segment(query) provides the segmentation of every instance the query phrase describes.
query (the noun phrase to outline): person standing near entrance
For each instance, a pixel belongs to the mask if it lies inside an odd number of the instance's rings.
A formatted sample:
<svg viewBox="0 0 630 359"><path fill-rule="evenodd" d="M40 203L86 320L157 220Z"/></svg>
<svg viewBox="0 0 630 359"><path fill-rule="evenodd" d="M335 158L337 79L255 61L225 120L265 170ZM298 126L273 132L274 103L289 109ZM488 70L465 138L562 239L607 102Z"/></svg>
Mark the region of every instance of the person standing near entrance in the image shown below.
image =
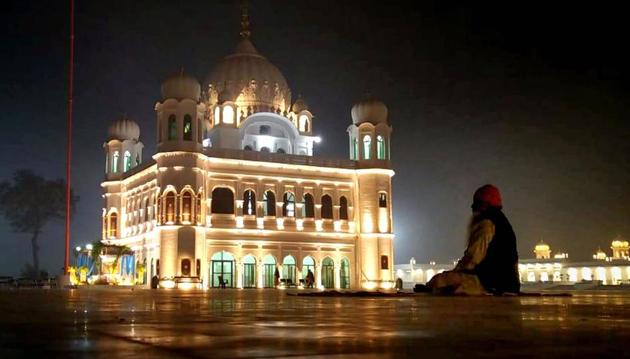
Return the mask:
<svg viewBox="0 0 630 359"><path fill-rule="evenodd" d="M315 279L314 280L314 275L312 271L309 268L308 270L306 280L307 288L313 288Z"/></svg>
<svg viewBox="0 0 630 359"><path fill-rule="evenodd" d="M518 272L518 257L515 234L510 223L502 211L502 199L498 188L489 184L479 188L474 194L472 208L473 215L469 229L469 236L466 250L463 257L459 260L454 270L441 273L433 277L427 284L428 289L437 294L465 294L476 295L488 293L496 294L511 293L516 294L520 292L520 282Z"/></svg>

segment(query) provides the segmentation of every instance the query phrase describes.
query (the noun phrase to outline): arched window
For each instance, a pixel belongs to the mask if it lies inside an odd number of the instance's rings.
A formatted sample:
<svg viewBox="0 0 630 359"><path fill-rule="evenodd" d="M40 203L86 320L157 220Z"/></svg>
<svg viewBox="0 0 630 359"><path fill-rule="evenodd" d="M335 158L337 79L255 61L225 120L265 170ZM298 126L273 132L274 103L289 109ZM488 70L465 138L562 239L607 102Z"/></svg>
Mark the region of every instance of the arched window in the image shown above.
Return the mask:
<svg viewBox="0 0 630 359"><path fill-rule="evenodd" d="M229 214L234 214L234 197L233 193L229 188L223 187L218 187L213 190L212 194L211 211L212 213Z"/></svg>
<svg viewBox="0 0 630 359"><path fill-rule="evenodd" d="M265 202L264 211L264 215L267 216L276 216L276 205L275 194L271 191L266 191L263 196L263 201Z"/></svg>
<svg viewBox="0 0 630 359"><path fill-rule="evenodd" d="M270 149L267 147L261 147L260 152L266 152L266 153L270 152Z"/></svg>
<svg viewBox="0 0 630 359"><path fill-rule="evenodd" d="M215 108L214 115L214 125L218 125L220 121L220 109L218 106Z"/></svg>
<svg viewBox="0 0 630 359"><path fill-rule="evenodd" d="M369 135L365 135L363 138L363 150L364 154L363 158L366 160L368 160L370 159L371 149L371 138Z"/></svg>
<svg viewBox="0 0 630 359"><path fill-rule="evenodd" d="M322 262L321 274L322 278L322 284L326 289L334 288L334 261L330 257L326 257Z"/></svg>
<svg viewBox="0 0 630 359"><path fill-rule="evenodd" d="M314 200L312 195L308 193L307 192L304 196L303 211L303 217L308 218L313 218L314 216Z"/></svg>
<svg viewBox="0 0 630 359"><path fill-rule="evenodd" d="M112 212L109 216L109 237L116 237L117 235L117 229L118 225L117 218L117 214L116 212Z"/></svg>
<svg viewBox="0 0 630 359"><path fill-rule="evenodd" d="M123 166L124 170L122 171L126 172L130 170L131 168L131 155L129 151L125 151L124 153Z"/></svg>
<svg viewBox="0 0 630 359"><path fill-rule="evenodd" d="M141 162L140 155L139 152L136 156L135 164L136 166L140 164Z"/></svg>
<svg viewBox="0 0 630 359"><path fill-rule="evenodd" d="M177 138L177 131L176 116L174 115L170 115L168 121L168 140L176 140Z"/></svg>
<svg viewBox="0 0 630 359"><path fill-rule="evenodd" d="M251 151L253 150L251 146L250 145L246 145L244 148L245 151Z"/></svg>
<svg viewBox="0 0 630 359"><path fill-rule="evenodd" d="M379 207L382 208L386 208L387 206L387 194L385 193L379 193Z"/></svg>
<svg viewBox="0 0 630 359"><path fill-rule="evenodd" d="M381 159L381 160L386 158L385 155L385 146L383 137L380 135L378 135L377 138L377 159Z"/></svg>
<svg viewBox="0 0 630 359"><path fill-rule="evenodd" d="M328 195L327 194L321 197L321 217L325 219L332 219L333 217L333 213L332 198Z"/></svg>
<svg viewBox="0 0 630 359"><path fill-rule="evenodd" d="M293 193L291 192L286 192L283 197L283 206L282 208L284 217L294 217L295 215L295 197Z"/></svg>
<svg viewBox="0 0 630 359"><path fill-rule="evenodd" d="M117 173L118 169L119 156L119 152L117 151L116 150L113 154L112 159L112 167L111 172L113 173Z"/></svg>
<svg viewBox="0 0 630 359"><path fill-rule="evenodd" d="M165 218L166 222L171 222L172 224L175 220L175 197L176 197L174 192L170 192L166 194L165 199Z"/></svg>
<svg viewBox="0 0 630 359"><path fill-rule="evenodd" d="M302 132L308 132L309 130L309 125L308 116L304 115L301 115L299 118L299 131Z"/></svg>
<svg viewBox="0 0 630 359"><path fill-rule="evenodd" d="M243 214L248 215L256 215L256 202L255 193L251 190L247 190L244 192L243 201Z"/></svg>
<svg viewBox="0 0 630 359"><path fill-rule="evenodd" d="M234 122L234 109L230 106L225 106L223 109L223 123L226 124L233 124Z"/></svg>
<svg viewBox="0 0 630 359"><path fill-rule="evenodd" d="M356 138L354 138L353 143L354 151L354 155L353 159L355 160L359 160L359 146L358 139Z"/></svg>
<svg viewBox="0 0 630 359"><path fill-rule="evenodd" d="M192 216L192 196L190 192L189 191L185 191L182 195L182 214L181 212L182 217L182 221L189 222L191 222Z"/></svg>
<svg viewBox="0 0 630 359"><path fill-rule="evenodd" d="M348 202L345 196L341 196L339 200L340 207L339 218L343 220L348 220Z"/></svg>
<svg viewBox="0 0 630 359"><path fill-rule="evenodd" d="M186 114L184 117L183 126L183 140L188 141L192 141L192 119L190 115Z"/></svg>

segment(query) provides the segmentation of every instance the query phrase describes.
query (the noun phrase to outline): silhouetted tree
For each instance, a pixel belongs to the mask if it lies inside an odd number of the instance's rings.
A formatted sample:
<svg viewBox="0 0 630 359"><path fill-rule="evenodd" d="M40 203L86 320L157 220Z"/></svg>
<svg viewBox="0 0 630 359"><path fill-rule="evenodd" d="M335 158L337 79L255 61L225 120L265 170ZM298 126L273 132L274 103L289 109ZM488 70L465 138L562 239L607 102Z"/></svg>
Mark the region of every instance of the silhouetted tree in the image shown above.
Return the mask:
<svg viewBox="0 0 630 359"><path fill-rule="evenodd" d="M0 212L16 232L31 234L31 241L33 261L32 269L38 278L40 276L38 250L39 252L38 239L48 221L65 218L65 181L61 179L53 180L48 180L28 170L17 170L14 175L12 181L3 181L0 185ZM72 208L79 198L72 195Z"/></svg>

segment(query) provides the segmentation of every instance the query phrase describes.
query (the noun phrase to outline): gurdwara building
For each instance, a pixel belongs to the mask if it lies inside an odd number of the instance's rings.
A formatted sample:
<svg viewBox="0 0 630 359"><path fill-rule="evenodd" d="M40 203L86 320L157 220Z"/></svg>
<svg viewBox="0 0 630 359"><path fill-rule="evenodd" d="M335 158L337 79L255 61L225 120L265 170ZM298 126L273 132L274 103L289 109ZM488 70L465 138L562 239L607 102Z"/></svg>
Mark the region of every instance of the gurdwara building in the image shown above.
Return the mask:
<svg viewBox="0 0 630 359"><path fill-rule="evenodd" d="M253 46L246 22L235 50L214 67L203 86L193 77L182 72L166 79L161 86L162 97L155 105L157 133L157 152L144 161L139 125L128 118L121 118L110 126L107 140L103 145L106 162L105 180L102 184L104 203L102 216L104 244L131 248L136 263L143 266L146 278L158 277L162 287L182 287L186 286L256 288L302 285L309 271L317 288L354 289L391 288L393 281L392 170L390 164L391 129L386 106L378 100L370 99L353 104L348 130L349 159L330 159L314 155L313 149L320 139L312 133L318 121L303 99L292 100L291 90L283 74Z"/></svg>

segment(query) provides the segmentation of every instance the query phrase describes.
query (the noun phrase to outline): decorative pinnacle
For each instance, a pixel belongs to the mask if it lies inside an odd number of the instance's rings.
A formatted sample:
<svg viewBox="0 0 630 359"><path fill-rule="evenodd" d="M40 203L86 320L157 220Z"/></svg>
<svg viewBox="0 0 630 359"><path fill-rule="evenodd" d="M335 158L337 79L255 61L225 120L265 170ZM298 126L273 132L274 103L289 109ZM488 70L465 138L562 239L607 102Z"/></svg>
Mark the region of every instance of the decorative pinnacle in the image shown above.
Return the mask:
<svg viewBox="0 0 630 359"><path fill-rule="evenodd" d="M247 39L250 37L251 33L249 26L250 25L249 21L248 10L247 1L243 0L242 2L241 0L241 27L240 36L245 39Z"/></svg>

